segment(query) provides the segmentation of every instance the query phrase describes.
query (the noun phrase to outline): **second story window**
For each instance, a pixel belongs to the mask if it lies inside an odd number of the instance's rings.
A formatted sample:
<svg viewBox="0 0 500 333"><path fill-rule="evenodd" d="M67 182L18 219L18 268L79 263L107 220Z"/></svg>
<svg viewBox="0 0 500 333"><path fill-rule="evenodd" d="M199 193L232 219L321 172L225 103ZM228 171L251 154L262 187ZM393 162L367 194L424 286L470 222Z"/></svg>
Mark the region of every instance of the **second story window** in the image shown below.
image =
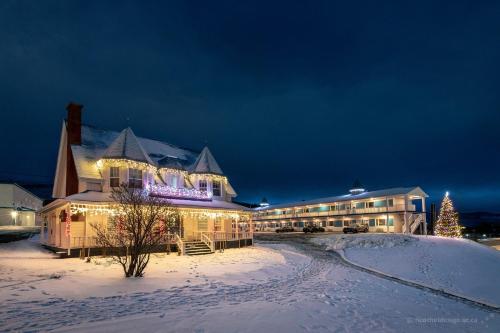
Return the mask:
<svg viewBox="0 0 500 333"><path fill-rule="evenodd" d="M142 170L129 168L129 187L132 188L142 188L143 185L142 180Z"/></svg>
<svg viewBox="0 0 500 333"><path fill-rule="evenodd" d="M110 167L110 173L109 184L111 188L119 187L120 183L119 172L119 167Z"/></svg>
<svg viewBox="0 0 500 333"><path fill-rule="evenodd" d="M221 185L220 181L215 181L214 179L213 184L213 195L216 196L221 196Z"/></svg>
<svg viewBox="0 0 500 333"><path fill-rule="evenodd" d="M178 176L176 175L172 175L171 180L171 186L174 188L178 188Z"/></svg>
<svg viewBox="0 0 500 333"><path fill-rule="evenodd" d="M199 190L203 192L206 192L207 190L207 181L205 180L199 180Z"/></svg>

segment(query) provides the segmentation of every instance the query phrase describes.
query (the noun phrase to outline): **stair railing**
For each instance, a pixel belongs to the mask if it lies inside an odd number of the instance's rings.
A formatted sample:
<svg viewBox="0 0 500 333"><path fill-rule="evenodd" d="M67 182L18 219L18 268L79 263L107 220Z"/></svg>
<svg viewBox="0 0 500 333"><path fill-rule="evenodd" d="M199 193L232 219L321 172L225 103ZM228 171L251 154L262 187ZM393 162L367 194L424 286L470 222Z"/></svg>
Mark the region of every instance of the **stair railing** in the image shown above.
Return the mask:
<svg viewBox="0 0 500 333"><path fill-rule="evenodd" d="M207 234L202 232L201 235L201 241L207 245L210 248L211 252L215 252L214 242L213 241Z"/></svg>
<svg viewBox="0 0 500 333"><path fill-rule="evenodd" d="M179 252L180 250L181 255L184 255L185 253L185 244L179 235L180 234L176 234L176 242Z"/></svg>

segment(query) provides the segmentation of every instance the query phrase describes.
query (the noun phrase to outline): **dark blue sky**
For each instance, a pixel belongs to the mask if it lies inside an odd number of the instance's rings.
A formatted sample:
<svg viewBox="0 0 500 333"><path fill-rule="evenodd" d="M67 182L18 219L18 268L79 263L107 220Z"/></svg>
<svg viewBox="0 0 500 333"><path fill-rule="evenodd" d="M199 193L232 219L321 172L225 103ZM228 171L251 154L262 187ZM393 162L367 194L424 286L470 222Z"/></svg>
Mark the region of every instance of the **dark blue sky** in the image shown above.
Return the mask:
<svg viewBox="0 0 500 333"><path fill-rule="evenodd" d="M345 193L356 177L370 189L398 186L420 185L437 201L449 189L460 210L500 209L500 2L466 1L330 1L274 2L268 1L177 2L113 1L2 1L0 5L0 124L2 160L0 174L4 178L13 174L51 181L54 173L61 121L65 116L64 106L71 100L85 104L84 121L99 127L120 130L129 124L137 134L200 150L206 142L239 193L238 200L257 201L265 195L272 203Z"/></svg>

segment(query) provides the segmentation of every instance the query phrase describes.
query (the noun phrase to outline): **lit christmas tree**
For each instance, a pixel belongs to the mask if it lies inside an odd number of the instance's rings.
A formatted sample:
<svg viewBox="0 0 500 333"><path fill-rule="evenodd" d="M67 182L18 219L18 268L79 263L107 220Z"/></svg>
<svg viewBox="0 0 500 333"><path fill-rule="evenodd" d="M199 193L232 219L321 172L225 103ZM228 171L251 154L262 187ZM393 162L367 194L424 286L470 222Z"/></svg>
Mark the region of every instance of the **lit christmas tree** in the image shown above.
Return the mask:
<svg viewBox="0 0 500 333"><path fill-rule="evenodd" d="M461 237L461 228L458 222L458 215L455 211L451 200L447 191L441 205L440 213L435 225L434 230L435 235L439 236L450 237Z"/></svg>

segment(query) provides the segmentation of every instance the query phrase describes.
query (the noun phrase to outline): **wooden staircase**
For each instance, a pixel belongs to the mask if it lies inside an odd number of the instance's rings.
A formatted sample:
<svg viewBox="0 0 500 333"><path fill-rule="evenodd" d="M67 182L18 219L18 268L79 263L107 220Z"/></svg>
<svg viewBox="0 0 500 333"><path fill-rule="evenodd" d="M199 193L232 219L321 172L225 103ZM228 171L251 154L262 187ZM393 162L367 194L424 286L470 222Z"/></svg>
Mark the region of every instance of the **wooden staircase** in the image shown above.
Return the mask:
<svg viewBox="0 0 500 333"><path fill-rule="evenodd" d="M213 253L209 246L205 243L201 241L184 241L185 249L185 254L188 255L202 255L209 254Z"/></svg>

